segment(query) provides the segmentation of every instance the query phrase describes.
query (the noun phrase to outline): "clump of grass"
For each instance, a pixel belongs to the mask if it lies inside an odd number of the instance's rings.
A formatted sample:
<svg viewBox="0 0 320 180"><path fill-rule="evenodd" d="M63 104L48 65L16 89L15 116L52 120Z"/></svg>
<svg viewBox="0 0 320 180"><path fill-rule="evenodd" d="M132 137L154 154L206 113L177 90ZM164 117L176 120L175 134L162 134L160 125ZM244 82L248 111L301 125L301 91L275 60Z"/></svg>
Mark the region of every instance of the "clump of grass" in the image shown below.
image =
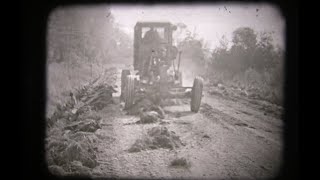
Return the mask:
<svg viewBox="0 0 320 180"><path fill-rule="evenodd" d="M141 139L137 139L136 141L128 151L129 152L140 152L140 151L149 149L149 150L162 148L167 149L174 150L172 149L178 148L185 145L180 139L180 137L176 135L174 131L168 131L167 127L161 126L159 127L154 127L147 132L147 133L143 135Z"/></svg>
<svg viewBox="0 0 320 180"><path fill-rule="evenodd" d="M170 166L173 167L188 168L191 166L190 162L188 162L186 158L182 157L183 158L177 158L172 161L171 160Z"/></svg>

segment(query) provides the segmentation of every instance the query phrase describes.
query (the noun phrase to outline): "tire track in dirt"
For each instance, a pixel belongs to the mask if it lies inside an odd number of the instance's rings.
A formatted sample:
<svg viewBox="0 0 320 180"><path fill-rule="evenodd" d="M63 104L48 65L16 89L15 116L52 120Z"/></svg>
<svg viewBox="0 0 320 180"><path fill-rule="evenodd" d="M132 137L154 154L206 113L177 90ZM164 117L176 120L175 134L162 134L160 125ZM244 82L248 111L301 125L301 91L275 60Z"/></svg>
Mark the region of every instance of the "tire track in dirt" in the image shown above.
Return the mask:
<svg viewBox="0 0 320 180"><path fill-rule="evenodd" d="M217 108L214 108L205 102L207 101L206 99L202 106L201 113L206 117L214 122L220 123L222 127L228 130L228 135L226 135L229 142L226 148L229 149L237 149L239 154L235 155L231 153L229 158L237 161L234 163L245 169L247 173L249 173L251 177L264 177L272 174L274 176L279 167L281 156L281 144L275 140L265 136L262 129L255 128L249 123L240 119L234 117L229 114L223 112ZM243 145L239 145L239 142L243 143ZM219 106L220 109L224 107ZM276 156L277 158L272 157Z"/></svg>
<svg viewBox="0 0 320 180"><path fill-rule="evenodd" d="M282 128L282 124L281 122L283 109L279 106L262 100L256 100L239 96L231 96L233 95L226 96L222 96L224 95L218 93L210 95L211 94L206 93L206 97L211 98L217 99L222 102L223 102L224 106L226 106L231 108L235 110L237 114L247 114L245 115L251 116L258 119L263 119L264 124L265 123L269 123L272 125L270 126L275 126L274 130L278 128Z"/></svg>
<svg viewBox="0 0 320 180"><path fill-rule="evenodd" d="M136 124L135 122L139 120L139 117L126 115L126 112L122 111L123 105L120 104L119 100L120 90L115 96L116 108L112 108L112 112L106 110L102 113L106 124L110 124L112 131L108 131L109 135L113 137L114 141L110 144L102 143L101 147L106 149L99 154L99 161L105 165L100 165L100 169L107 171L105 172L102 177L120 178L149 178L158 177L171 178L170 172L167 166L169 163L169 158L172 153L165 149L151 150L153 151L148 150L132 153L128 152L128 150L138 138L139 139L146 134L147 130L158 125L159 124ZM118 79L120 79L121 71L119 72Z"/></svg>
<svg viewBox="0 0 320 180"><path fill-rule="evenodd" d="M153 127L160 126L160 123L146 124L135 124L139 119L138 117L125 115L117 99L117 105L112 112L104 112L105 124L110 124L103 128L116 140L110 143L105 141L100 147L105 149L99 156L99 161L105 162L99 167L106 172L103 177L124 178L180 178L197 179L201 178L218 179L243 178L247 179L268 178L274 176L280 163L280 153L281 147L277 141L276 134L263 131L269 129L273 130L274 126L270 123L258 118L261 115L238 102L226 99L209 97L205 94L199 114L190 112L189 103L178 104L177 109L172 109L166 112L165 125L169 131L174 131L186 145L182 147L172 150L164 149L145 150L133 153L126 151L134 144L136 140L144 136L147 131ZM174 168L170 167L170 162L179 157L185 158L191 164L189 168ZM115 114L114 119L110 114Z"/></svg>
<svg viewBox="0 0 320 180"><path fill-rule="evenodd" d="M250 130L253 134L257 134L257 136L261 136L271 143L275 143L278 145L282 144L282 119L277 119L273 117L263 115L263 112L256 109L252 109L251 106L244 105L240 102L231 101L226 99L222 99L221 97L213 96L206 96L203 101L203 106L205 106L210 105L207 107L209 110L211 105L211 110L214 117L219 119L219 117L224 120L219 122L223 123L227 123L231 125L231 127L244 127Z"/></svg>
<svg viewBox="0 0 320 180"><path fill-rule="evenodd" d="M271 136L265 133L271 133L274 131L268 130L272 128L268 127L267 128L263 125L260 125L256 123L254 124L250 122L244 118L237 118L231 115L231 113L225 113L216 108L214 108L208 104L207 103L203 103L202 105L204 109L202 113L208 118L211 118L218 119L218 122L221 123L224 128L229 129L235 131L248 131L256 137L263 140L268 144L274 143L276 146L280 146L281 142L280 137L276 137L282 135L278 134L270 134L273 136L269 137Z"/></svg>
<svg viewBox="0 0 320 180"><path fill-rule="evenodd" d="M214 121L212 118L208 118L200 113L195 113L187 114L186 115L172 120L173 123L169 125L181 136L188 146L179 150L179 155L183 157L188 157L192 164L188 178L212 178L217 179L224 178L250 178L269 177L272 172L268 172L261 169L253 160L249 160L246 156L254 156L255 152L251 152L242 147L238 147L238 144L246 141L246 137L240 136L235 132L230 131L230 129L223 128L217 117ZM259 161L259 157L257 157L255 161Z"/></svg>

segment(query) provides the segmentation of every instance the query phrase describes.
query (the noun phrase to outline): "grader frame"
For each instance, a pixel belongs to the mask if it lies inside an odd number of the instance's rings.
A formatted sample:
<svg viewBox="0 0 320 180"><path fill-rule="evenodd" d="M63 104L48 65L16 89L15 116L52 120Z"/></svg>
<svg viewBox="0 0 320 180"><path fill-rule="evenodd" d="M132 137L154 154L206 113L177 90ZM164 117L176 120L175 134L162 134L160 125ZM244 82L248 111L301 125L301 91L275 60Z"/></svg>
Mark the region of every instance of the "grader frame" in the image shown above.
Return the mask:
<svg viewBox="0 0 320 180"><path fill-rule="evenodd" d="M128 109L135 104L135 102L144 98L148 98L155 103L160 103L163 99L180 98L191 98L190 109L194 112L198 112L201 104L203 84L203 80L200 76L195 77L194 82L192 87L182 87L182 73L179 68L180 68L181 54L173 44L172 35L176 28L177 27L168 22L137 22L134 29L134 55L133 70L126 69L122 70L121 79L121 93L120 100L125 102L125 109ZM150 45L145 41L148 31L157 35L157 44L153 39ZM178 53L178 64L175 63Z"/></svg>

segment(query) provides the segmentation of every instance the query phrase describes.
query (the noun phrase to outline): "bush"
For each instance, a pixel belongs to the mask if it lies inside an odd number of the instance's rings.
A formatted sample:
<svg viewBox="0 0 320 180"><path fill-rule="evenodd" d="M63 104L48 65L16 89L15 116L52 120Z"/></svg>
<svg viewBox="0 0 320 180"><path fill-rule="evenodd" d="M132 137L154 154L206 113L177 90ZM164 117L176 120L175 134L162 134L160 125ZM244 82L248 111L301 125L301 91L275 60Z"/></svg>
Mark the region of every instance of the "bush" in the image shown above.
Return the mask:
<svg viewBox="0 0 320 180"><path fill-rule="evenodd" d="M251 68L250 68L246 70L244 74L244 83L246 87L251 88L260 88L264 80L261 74L256 71L255 69Z"/></svg>
<svg viewBox="0 0 320 180"><path fill-rule="evenodd" d="M57 63L55 62L50 64L47 68L47 93L48 91L47 98L47 117L51 116L54 110L54 107L58 105L58 104L62 105L66 103L70 97L68 93L74 91L74 87L78 87L88 82L96 77L103 72L103 68L98 66L97 64L93 64L91 69L91 65L87 64L79 64L73 67L67 62Z"/></svg>
<svg viewBox="0 0 320 180"><path fill-rule="evenodd" d="M75 7L71 8L66 7L62 8L58 8L50 14L48 25L47 43L48 47L47 52L47 100L47 117L53 113L53 107L59 104L63 105L67 101L69 93L73 87L78 87L101 74L108 63L121 59L131 60L128 56L132 57L132 39L126 34L120 30L118 26L114 23L110 8L106 7L96 8L89 8ZM110 12L110 17L104 16Z"/></svg>
<svg viewBox="0 0 320 180"><path fill-rule="evenodd" d="M260 33L261 35L260 41L257 41L257 36L255 32L249 28L240 28L234 31L233 44L230 49L227 48L225 40L221 40L221 45L214 50L209 65L210 70L207 74L210 78L212 86L220 83L232 87L237 87L248 92L250 97L263 99L278 104L282 104L283 91L282 93L283 85L283 68L282 70L283 56L284 52L280 49L276 49L271 42L272 39L270 33Z"/></svg>

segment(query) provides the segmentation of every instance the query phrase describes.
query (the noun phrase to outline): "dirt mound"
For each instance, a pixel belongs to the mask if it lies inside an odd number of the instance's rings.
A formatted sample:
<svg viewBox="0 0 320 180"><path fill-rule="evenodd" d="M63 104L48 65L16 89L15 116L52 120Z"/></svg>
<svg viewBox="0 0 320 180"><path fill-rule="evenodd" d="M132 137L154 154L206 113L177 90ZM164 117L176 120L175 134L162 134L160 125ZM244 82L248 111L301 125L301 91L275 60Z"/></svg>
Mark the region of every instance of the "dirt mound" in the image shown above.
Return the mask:
<svg viewBox="0 0 320 180"><path fill-rule="evenodd" d="M128 151L131 152L139 152L143 150L152 149L164 148L169 149L180 148L178 147L184 146L179 137L180 136L175 135L175 132L171 131L168 131L167 127L162 126L160 127L155 127L149 130L145 136L141 139L136 140L136 141Z"/></svg>
<svg viewBox="0 0 320 180"><path fill-rule="evenodd" d="M140 116L140 120L135 123L140 124L154 123L157 122L161 119L164 119L165 117L165 113L163 109L158 105L155 104L150 100L146 98L139 100L129 109L127 109L127 114L132 115L138 115Z"/></svg>

